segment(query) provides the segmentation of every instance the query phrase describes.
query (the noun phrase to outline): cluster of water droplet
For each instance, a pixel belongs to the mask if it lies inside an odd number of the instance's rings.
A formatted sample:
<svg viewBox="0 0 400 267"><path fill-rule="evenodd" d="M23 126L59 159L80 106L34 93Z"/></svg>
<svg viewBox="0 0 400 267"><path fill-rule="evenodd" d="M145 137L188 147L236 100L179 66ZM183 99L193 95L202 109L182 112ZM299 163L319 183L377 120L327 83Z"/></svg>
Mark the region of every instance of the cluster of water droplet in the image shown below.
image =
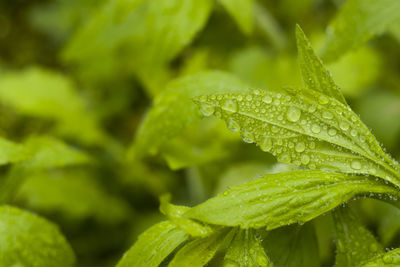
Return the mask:
<svg viewBox="0 0 400 267"><path fill-rule="evenodd" d="M312 169L330 169L375 175L379 172L379 168L371 159L385 160L370 151L370 147L380 147L368 129L348 107L338 101L321 94L307 95L298 95L294 96L284 92L255 90L250 93L242 94L230 94L203 96L199 98L201 112L206 116L214 115L225 120L229 129L233 131L240 131L243 141L250 143L257 143L262 150L270 152L281 162L294 164L298 166L305 166ZM337 155L330 153L324 153L328 145L341 152ZM359 156L364 154L371 157L365 158Z"/></svg>

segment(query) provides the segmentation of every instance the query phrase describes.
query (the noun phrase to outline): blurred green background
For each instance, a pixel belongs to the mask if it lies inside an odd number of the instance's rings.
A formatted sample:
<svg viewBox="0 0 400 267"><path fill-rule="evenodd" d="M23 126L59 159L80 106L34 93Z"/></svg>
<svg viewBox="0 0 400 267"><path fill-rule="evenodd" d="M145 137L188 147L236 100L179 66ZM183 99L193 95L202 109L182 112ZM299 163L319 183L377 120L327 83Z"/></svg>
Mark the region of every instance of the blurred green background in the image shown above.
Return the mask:
<svg viewBox="0 0 400 267"><path fill-rule="evenodd" d="M160 194L171 192L175 204L196 205L232 185L246 182L265 173L285 170L293 167L277 164L274 158L251 144L244 144L238 135L226 130L225 125L216 119L202 119L200 115L184 118L185 112L178 116L167 115L173 105L191 105L180 98L199 83L217 82L252 88L273 89L285 86L301 86L294 31L296 23L302 27L316 50L323 54L324 44L329 36L327 28L345 2L341 0L218 0L14 0L0 2L0 135L10 140L21 142L32 136L55 136L89 155L93 161L81 166L51 169L29 174L11 200L11 204L36 212L58 224L77 254L78 266L113 266L146 228L164 218L158 210ZM322 58L350 104L393 157L400 160L400 23L399 19L381 34L338 55L329 54ZM360 199L351 203L369 228L386 247L400 246L400 212L381 201ZM325 216L311 222L311 234L317 241L321 266L332 266L335 248L330 217ZM6 165L0 171L4 180L9 171Z"/></svg>

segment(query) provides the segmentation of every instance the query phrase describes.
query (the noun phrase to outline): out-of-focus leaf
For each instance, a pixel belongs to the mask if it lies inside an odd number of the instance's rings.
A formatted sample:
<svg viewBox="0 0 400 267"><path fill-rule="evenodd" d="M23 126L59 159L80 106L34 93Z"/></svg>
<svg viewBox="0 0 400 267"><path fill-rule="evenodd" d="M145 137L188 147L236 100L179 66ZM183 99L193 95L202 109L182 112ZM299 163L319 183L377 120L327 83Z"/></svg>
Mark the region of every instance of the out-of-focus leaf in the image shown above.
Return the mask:
<svg viewBox="0 0 400 267"><path fill-rule="evenodd" d="M256 228L265 227L272 229L298 222L306 222L328 211L358 195L367 193L376 194L384 193L397 195L396 189L380 181L362 176L352 176L333 172L302 170L265 175L264 177L245 184L234 186L227 191L189 210L184 214L188 217L207 223L228 226L239 226L243 228Z"/></svg>
<svg viewBox="0 0 400 267"><path fill-rule="evenodd" d="M70 267L74 266L75 258L74 253L58 228L50 222L34 214L9 206L0 206L0 266L23 266L52 267L56 266L63 267Z"/></svg>
<svg viewBox="0 0 400 267"><path fill-rule="evenodd" d="M124 201L107 193L96 180L84 172L76 172L59 171L57 172L39 172L27 177L16 196L17 201L26 207L47 214L60 214L64 218L77 221L92 218L101 223L118 223L125 219L129 214L129 207Z"/></svg>
<svg viewBox="0 0 400 267"><path fill-rule="evenodd" d="M63 42L72 32L78 26L83 22L88 13L93 11L104 0L57 0L35 6L30 15L30 21L34 27L45 33L57 42Z"/></svg>
<svg viewBox="0 0 400 267"><path fill-rule="evenodd" d="M199 238L192 241L183 246L177 253L167 267L179 267L184 266L201 267L206 265L213 257L223 242L226 231L220 230L208 236L203 238Z"/></svg>
<svg viewBox="0 0 400 267"><path fill-rule="evenodd" d="M241 163L234 166L230 168L225 172L221 176L218 181L218 185L215 191L217 194L221 193L228 189L229 187L237 185L246 183L258 178L267 173L270 173L273 167L269 164L265 164L257 162L248 162L246 163Z"/></svg>
<svg viewBox="0 0 400 267"><path fill-rule="evenodd" d="M49 136L30 137L24 144L25 148L24 149L26 154L30 155L30 158L24 162L24 169L31 169L56 168L74 165L86 164L90 162L89 156L85 153L74 148L69 146L60 140Z"/></svg>
<svg viewBox="0 0 400 267"><path fill-rule="evenodd" d="M225 125L219 121L214 121L202 120L197 123L190 125L178 136L172 139L167 143L161 145L160 149L161 153L167 162L170 168L174 170L192 166L199 166L210 162L214 162L229 157L228 147L232 139L231 135L226 135ZM210 139L214 139L214 142L210 143ZM236 142L237 139L235 135L233 135Z"/></svg>
<svg viewBox="0 0 400 267"><path fill-rule="evenodd" d="M188 239L189 235L182 231L174 224L168 221L164 221L153 226L140 235L136 243L127 251L119 262L117 267L158 267L161 262L180 245Z"/></svg>
<svg viewBox="0 0 400 267"><path fill-rule="evenodd" d="M97 143L104 141L104 133L102 133L93 114L89 113L86 108L86 104L83 97L78 94L74 89L72 81L62 74L36 67L20 72L13 72L4 74L0 78L0 102L6 105L14 108L20 113L24 115L54 120L58 123L56 130L63 134L70 136L82 141L90 144Z"/></svg>
<svg viewBox="0 0 400 267"><path fill-rule="evenodd" d="M172 196L168 195L163 195L160 199L161 204L160 207L160 211L167 216L169 220L177 225L181 229L192 236L197 237L204 237L209 235L214 231L208 226L202 225L194 221L183 216L186 211L190 209L189 207L173 205L169 203Z"/></svg>
<svg viewBox="0 0 400 267"><path fill-rule="evenodd" d="M246 267L249 266L260 267L264 267L271 266L270 262L267 256L261 243L261 238L257 234L255 230L249 229L241 230L243 229L232 229L235 233L234 237L229 246L224 259L224 266Z"/></svg>
<svg viewBox="0 0 400 267"><path fill-rule="evenodd" d="M273 266L298 267L316 267L320 266L318 248L316 236L313 224L308 223L302 226L300 225L293 225L277 229L270 232L263 243L265 246L267 254L268 255Z"/></svg>
<svg viewBox="0 0 400 267"><path fill-rule="evenodd" d="M216 92L227 92L242 91L247 89L246 85L232 75L217 71L210 71L201 73L191 76L181 78L170 83L164 91L156 98L152 107L147 114L137 132L136 138L130 150L129 157L139 157L150 153L152 154L156 153L159 147L180 134L185 130L188 125L201 119L191 97L205 93Z"/></svg>
<svg viewBox="0 0 400 267"><path fill-rule="evenodd" d="M397 119L400 117L400 97L394 94L387 92L375 92L365 96L357 101L357 110L367 125L373 129L374 134L384 143L386 147L392 149L398 140L398 138L400 131L400 120Z"/></svg>
<svg viewBox="0 0 400 267"><path fill-rule="evenodd" d="M399 266L400 262L400 249L398 248L377 256L365 263L360 265L360 267L395 267Z"/></svg>
<svg viewBox="0 0 400 267"><path fill-rule="evenodd" d="M254 9L253 2L255 0L220 0L218 1L222 4L235 20L242 32L246 34L250 34L252 32L254 24L254 20L253 9Z"/></svg>
<svg viewBox="0 0 400 267"><path fill-rule="evenodd" d="M358 96L377 80L382 68L381 60L376 51L368 47L364 46L347 54L331 64L327 66L337 82L341 87L343 94L347 96L354 97Z"/></svg>
<svg viewBox="0 0 400 267"><path fill-rule="evenodd" d="M11 163L18 162L27 158L28 156L25 152L22 145L20 145L6 139L0 137L0 165Z"/></svg>
<svg viewBox="0 0 400 267"><path fill-rule="evenodd" d="M271 52L258 46L251 46L240 50L233 54L229 67L231 71L244 81L245 81L255 87L267 89L278 89L284 86L297 86L301 84L301 80L300 73L298 69L296 59L294 56L283 54L283 53L278 56L275 55Z"/></svg>
<svg viewBox="0 0 400 267"><path fill-rule="evenodd" d="M78 63L84 71L96 71L95 75L99 76L104 75L109 76L119 72L129 73L133 71L154 95L161 90L165 80L165 65L176 56L194 37L197 32L205 25L213 5L213 1L209 0L200 1L192 0L187 1L177 0L168 1L160 0L138 0L134 1L120 0L118 1L109 1L99 8L83 28L78 31L64 52L64 59L69 62Z"/></svg>
<svg viewBox="0 0 400 267"><path fill-rule="evenodd" d="M377 242L375 238L357 219L349 208L339 208L332 213L335 222L336 234L336 242L337 250L335 267L351 267L360 266L361 263L366 261L383 252L384 252L383 247Z"/></svg>
<svg viewBox="0 0 400 267"><path fill-rule="evenodd" d="M14 166L13 167L8 174L2 181L0 189L0 203L8 202L13 196L20 185L28 174L37 171L45 169L64 167L74 165L81 165L90 163L91 161L88 155L78 150L68 146L63 142L52 137L40 136L42 137L33 137L29 139L24 143L23 152L26 157L23 162Z"/></svg>
<svg viewBox="0 0 400 267"><path fill-rule="evenodd" d="M328 62L337 60L342 55L349 51L358 47L375 36L383 33L394 23L400 20L400 1L396 0L348 0L342 7L327 29L327 34L323 54L324 60Z"/></svg>

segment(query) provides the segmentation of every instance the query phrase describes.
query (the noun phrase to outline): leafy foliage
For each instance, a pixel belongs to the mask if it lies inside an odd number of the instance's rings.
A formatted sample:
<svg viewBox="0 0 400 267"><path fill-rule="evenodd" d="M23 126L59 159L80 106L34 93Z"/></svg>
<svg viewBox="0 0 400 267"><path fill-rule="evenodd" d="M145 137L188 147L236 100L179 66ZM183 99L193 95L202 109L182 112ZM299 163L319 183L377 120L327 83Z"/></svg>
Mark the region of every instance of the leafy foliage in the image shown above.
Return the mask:
<svg viewBox="0 0 400 267"><path fill-rule="evenodd" d="M57 227L53 224L38 216L22 210L9 206L1 206L0 209L0 265L5 266L16 266L20 265L37 266L57 266L64 267L73 266L75 259L74 253Z"/></svg>
<svg viewBox="0 0 400 267"><path fill-rule="evenodd" d="M400 161L399 123L400 61L399 44L400 6L398 0L286 0L276 1L254 0L58 0L42 1L0 1L0 266L97 266L177 266L242 267L399 266L400 229L399 216Z"/></svg>

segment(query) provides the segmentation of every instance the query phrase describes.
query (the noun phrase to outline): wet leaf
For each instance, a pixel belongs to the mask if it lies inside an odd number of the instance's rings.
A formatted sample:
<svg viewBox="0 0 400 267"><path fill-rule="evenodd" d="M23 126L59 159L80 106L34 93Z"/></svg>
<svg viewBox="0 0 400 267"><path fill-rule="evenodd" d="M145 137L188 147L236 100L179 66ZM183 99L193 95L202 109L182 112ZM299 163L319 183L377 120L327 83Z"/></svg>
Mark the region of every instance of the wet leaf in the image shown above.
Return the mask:
<svg viewBox="0 0 400 267"><path fill-rule="evenodd" d="M174 224L168 221L164 221L153 226L142 234L139 237L136 243L127 251L116 267L141 267L145 266L152 267L158 267L161 262L180 245L188 239L189 235L182 231Z"/></svg>
<svg viewBox="0 0 400 267"><path fill-rule="evenodd" d="M330 210L360 194L390 194L397 195L396 189L379 181L364 176L353 176L337 173L321 171L297 170L299 171L284 172L276 174L269 174L246 184L234 186L223 193L189 210L184 214L188 217L207 223L228 226L239 226L243 228L257 228L264 227L271 229L298 222L303 223L312 219Z"/></svg>
<svg viewBox="0 0 400 267"><path fill-rule="evenodd" d="M379 254L384 252L382 245L378 243L374 236L366 229L349 208L339 208L332 213L335 222L336 234L336 242L337 250L335 267L349 267L358 266L363 262L368 260Z"/></svg>
<svg viewBox="0 0 400 267"><path fill-rule="evenodd" d="M50 267L58 266L63 267L74 267L75 259L74 253L69 245L61 233L57 226L46 220L34 214L9 206L0 206L0 266L17 266Z"/></svg>

